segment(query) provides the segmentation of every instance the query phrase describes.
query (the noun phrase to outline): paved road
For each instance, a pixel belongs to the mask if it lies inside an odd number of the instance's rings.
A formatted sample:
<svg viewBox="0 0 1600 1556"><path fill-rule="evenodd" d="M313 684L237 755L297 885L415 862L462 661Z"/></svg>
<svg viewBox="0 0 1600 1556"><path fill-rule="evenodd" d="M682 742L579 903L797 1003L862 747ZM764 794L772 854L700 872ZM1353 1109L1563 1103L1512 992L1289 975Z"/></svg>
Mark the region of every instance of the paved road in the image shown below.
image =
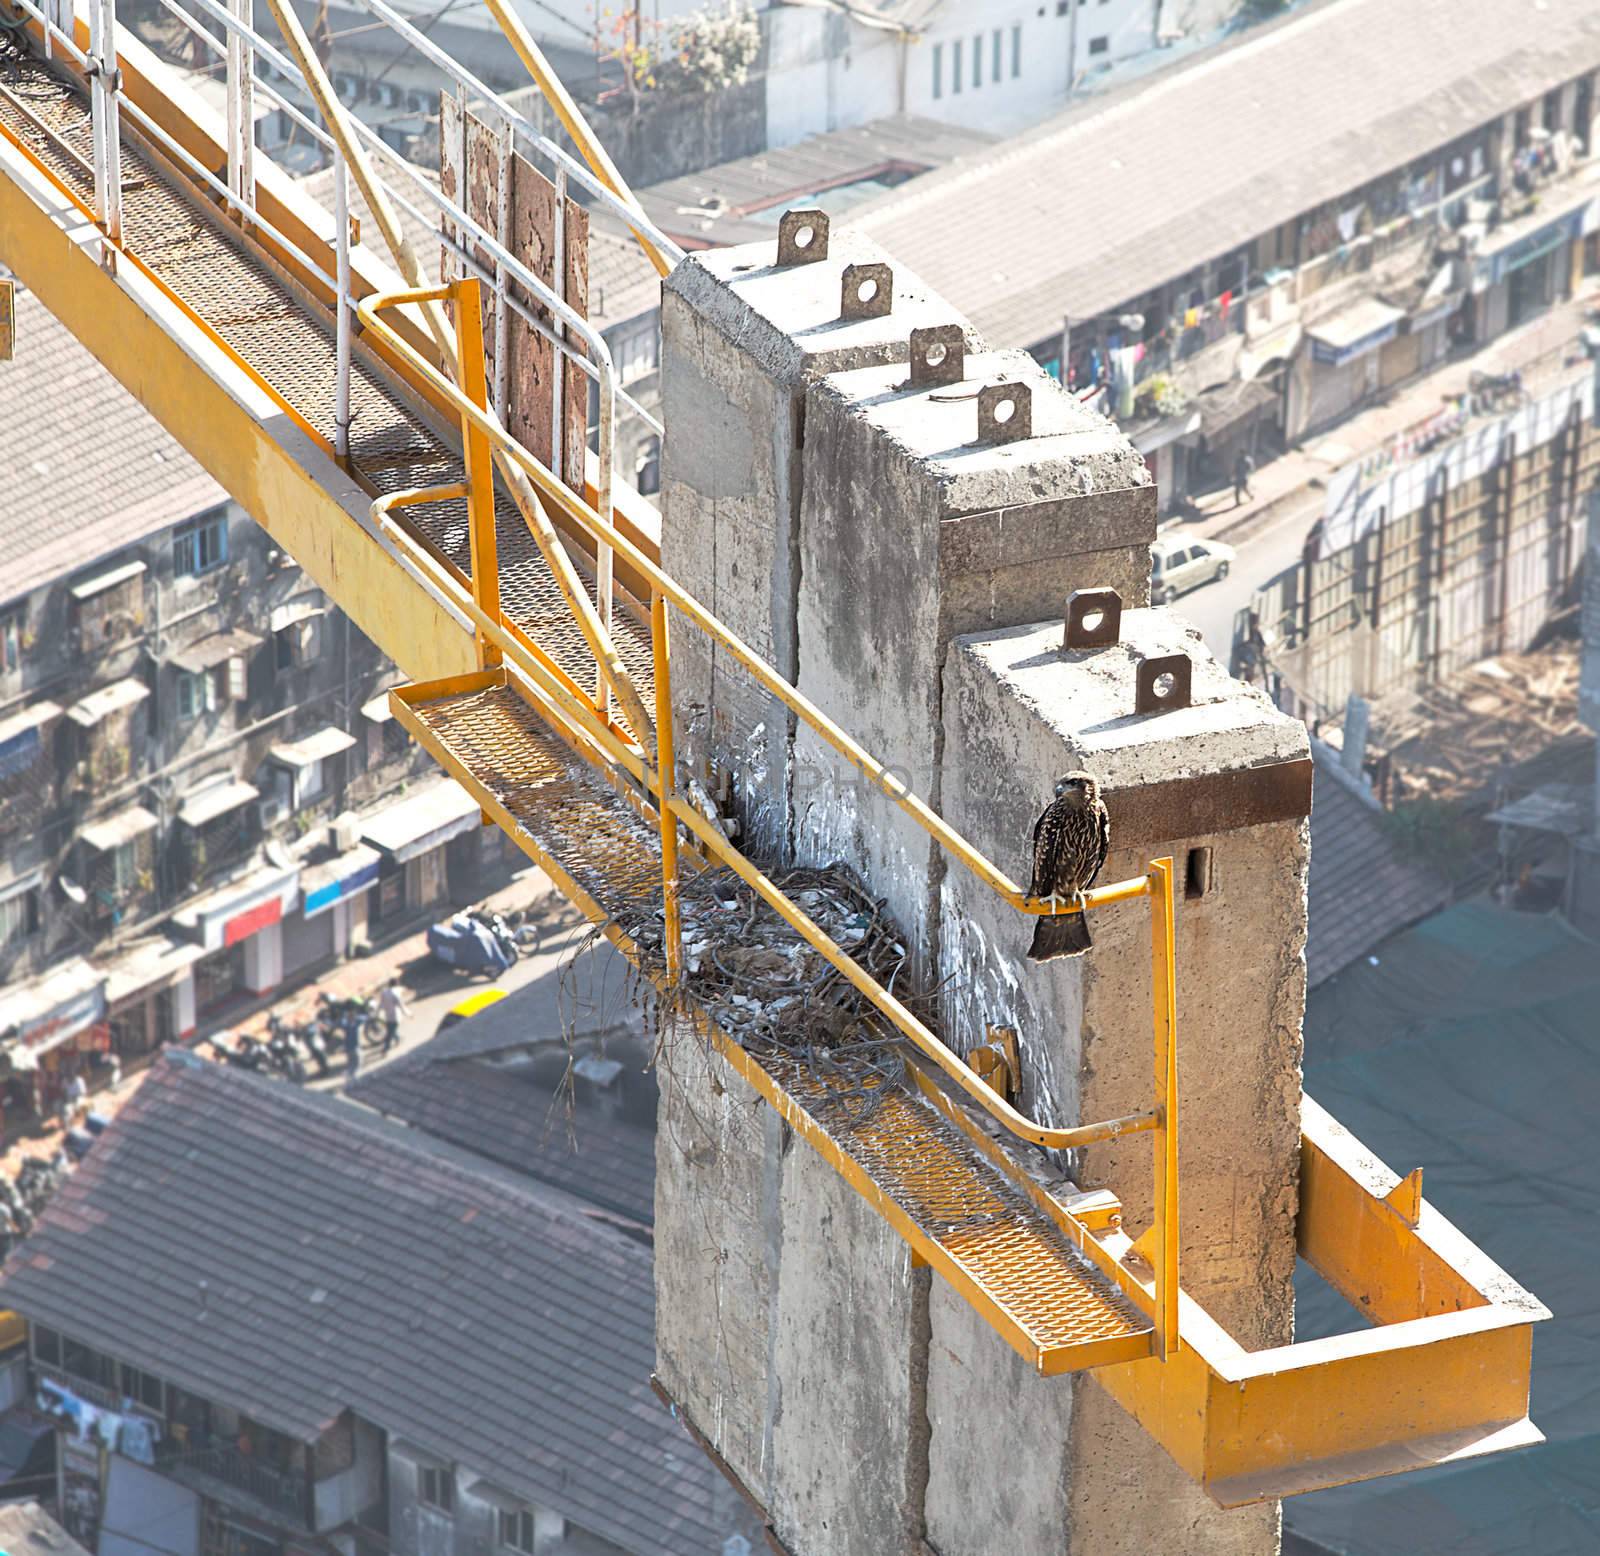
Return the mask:
<svg viewBox="0 0 1600 1556"><path fill-rule="evenodd" d="M1211 582L1178 598L1172 609L1201 629L1207 646L1225 667L1229 662L1236 611L1249 605L1255 591L1296 562L1301 554L1306 534L1321 512L1323 493L1310 490L1305 501L1238 546L1238 556L1227 578ZM1181 523L1162 527L1163 536L1181 537L1184 527Z"/></svg>
<svg viewBox="0 0 1600 1556"><path fill-rule="evenodd" d="M511 992L529 991L523 1005L529 1041L556 1040L566 1030L587 1031L624 1021L632 1011L625 989L627 964L609 943L602 940L586 948L590 928L574 914L547 928L539 949L493 979L454 974L430 960L413 961L399 971L412 1013L401 1021L398 1047L382 1059L370 1048L363 1051L362 1074L411 1050L434 1037L445 1014L466 995L492 986ZM338 1056L332 1077L313 1083L323 1089L341 1087L345 1079L342 1056Z"/></svg>

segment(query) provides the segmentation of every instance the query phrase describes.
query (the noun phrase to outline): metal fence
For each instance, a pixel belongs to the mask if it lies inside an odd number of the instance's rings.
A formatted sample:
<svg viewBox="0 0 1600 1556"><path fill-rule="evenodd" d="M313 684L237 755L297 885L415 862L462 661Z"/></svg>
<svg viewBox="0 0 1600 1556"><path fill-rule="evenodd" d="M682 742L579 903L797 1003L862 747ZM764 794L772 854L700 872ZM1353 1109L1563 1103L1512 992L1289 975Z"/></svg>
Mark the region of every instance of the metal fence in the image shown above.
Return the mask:
<svg viewBox="0 0 1600 1556"><path fill-rule="evenodd" d="M1281 705L1308 718L1324 718L1353 694L1371 698L1436 682L1482 658L1527 647L1574 585L1584 546L1587 495L1600 483L1600 430L1596 429L1594 379L1587 375L1373 482L1354 466L1331 481L1325 511L1300 561L1254 595L1264 657Z"/></svg>

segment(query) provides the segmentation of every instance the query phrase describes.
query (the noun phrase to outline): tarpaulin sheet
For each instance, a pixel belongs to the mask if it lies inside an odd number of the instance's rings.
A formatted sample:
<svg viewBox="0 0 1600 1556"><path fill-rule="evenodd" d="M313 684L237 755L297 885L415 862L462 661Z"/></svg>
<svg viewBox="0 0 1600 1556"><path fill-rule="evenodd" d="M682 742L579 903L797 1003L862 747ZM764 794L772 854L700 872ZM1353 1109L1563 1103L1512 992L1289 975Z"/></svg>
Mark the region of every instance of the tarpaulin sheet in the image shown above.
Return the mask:
<svg viewBox="0 0 1600 1556"><path fill-rule="evenodd" d="M1456 906L1387 942L1313 991L1306 1018L1305 1090L1398 1173L1424 1166L1424 1196L1555 1315L1535 1328L1531 1416L1551 1441L1537 1449L1291 1499L1284 1506L1286 1527L1338 1556L1593 1556L1600 1548L1600 1255L1593 1236L1600 1210L1600 950L1555 915L1529 915L1477 901ZM1314 1277L1301 1283L1298 1334L1309 1338L1360 1327L1350 1309Z"/></svg>

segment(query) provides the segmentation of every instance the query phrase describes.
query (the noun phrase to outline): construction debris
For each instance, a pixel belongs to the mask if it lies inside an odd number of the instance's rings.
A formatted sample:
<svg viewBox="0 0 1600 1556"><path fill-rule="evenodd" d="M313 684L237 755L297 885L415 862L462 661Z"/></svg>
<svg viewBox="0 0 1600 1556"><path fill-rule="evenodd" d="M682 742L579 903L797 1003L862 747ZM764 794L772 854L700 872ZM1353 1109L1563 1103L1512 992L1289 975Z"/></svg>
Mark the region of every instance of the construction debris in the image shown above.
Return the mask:
<svg viewBox="0 0 1600 1556"><path fill-rule="evenodd" d="M1446 683L1425 688L1409 699L1403 712L1388 713L1380 706L1374 710L1375 786L1389 808L1418 801L1444 802L1470 813L1492 810L1511 788L1521 792L1547 782L1582 778L1592 770L1594 736L1577 719L1580 645L1569 638L1557 638L1537 650L1479 661Z"/></svg>

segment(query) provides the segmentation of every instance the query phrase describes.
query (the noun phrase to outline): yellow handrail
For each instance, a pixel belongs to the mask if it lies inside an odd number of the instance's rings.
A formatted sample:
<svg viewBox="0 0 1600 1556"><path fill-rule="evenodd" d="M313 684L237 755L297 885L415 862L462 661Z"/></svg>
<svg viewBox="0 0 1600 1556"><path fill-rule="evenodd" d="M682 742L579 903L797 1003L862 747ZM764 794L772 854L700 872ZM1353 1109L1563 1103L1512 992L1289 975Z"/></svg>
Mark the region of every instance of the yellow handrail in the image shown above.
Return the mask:
<svg viewBox="0 0 1600 1556"><path fill-rule="evenodd" d="M1177 1221L1174 955L1170 858L1153 861L1147 874L1087 891L1079 903L1059 905L1030 898L989 861L641 552L556 481L539 461L377 317L382 310L415 300L415 293L390 293L366 299L358 308L362 322L414 363L457 408L465 436L489 439L597 541L615 545L652 585L651 618L657 705L655 766L650 768L639 748L626 745L582 698L576 685L534 645L526 647L506 628L495 598L476 585L470 595L450 578L449 594L474 623L482 649L493 647L535 685L541 705L654 795L661 832L666 956L669 978L676 977L682 959L678 896L677 828L683 825L705 852L731 869L857 989L893 1026L1011 1134L1046 1149L1069 1150L1143 1131L1153 1131L1155 1156L1154 1283L1158 1351L1166 1355L1177 1346ZM1071 912L1143 896L1151 898L1156 1105L1148 1111L1070 1128L1045 1126L1019 1112L931 1031L907 1006L873 978L714 825L674 792L669 648L666 610L670 601L750 670L772 692L1014 908L1035 915ZM468 462L469 503L481 510L492 492L492 474L482 457ZM396 494L373 503L373 516L401 536L387 509L436 496L434 492Z"/></svg>
<svg viewBox="0 0 1600 1556"><path fill-rule="evenodd" d="M380 311L414 302L417 293L400 291L367 297L357 306L360 319L412 365L511 461L521 467L538 490L599 544L608 544L638 570L656 591L716 641L757 680L916 821L928 834L1019 913L1041 916L1079 911L1075 905L1033 898L921 800L906 785L780 675L625 536L607 524L576 494L559 481L528 451L475 405L446 377L377 316ZM1141 888L1106 897L1090 892L1090 906L1144 894Z"/></svg>

